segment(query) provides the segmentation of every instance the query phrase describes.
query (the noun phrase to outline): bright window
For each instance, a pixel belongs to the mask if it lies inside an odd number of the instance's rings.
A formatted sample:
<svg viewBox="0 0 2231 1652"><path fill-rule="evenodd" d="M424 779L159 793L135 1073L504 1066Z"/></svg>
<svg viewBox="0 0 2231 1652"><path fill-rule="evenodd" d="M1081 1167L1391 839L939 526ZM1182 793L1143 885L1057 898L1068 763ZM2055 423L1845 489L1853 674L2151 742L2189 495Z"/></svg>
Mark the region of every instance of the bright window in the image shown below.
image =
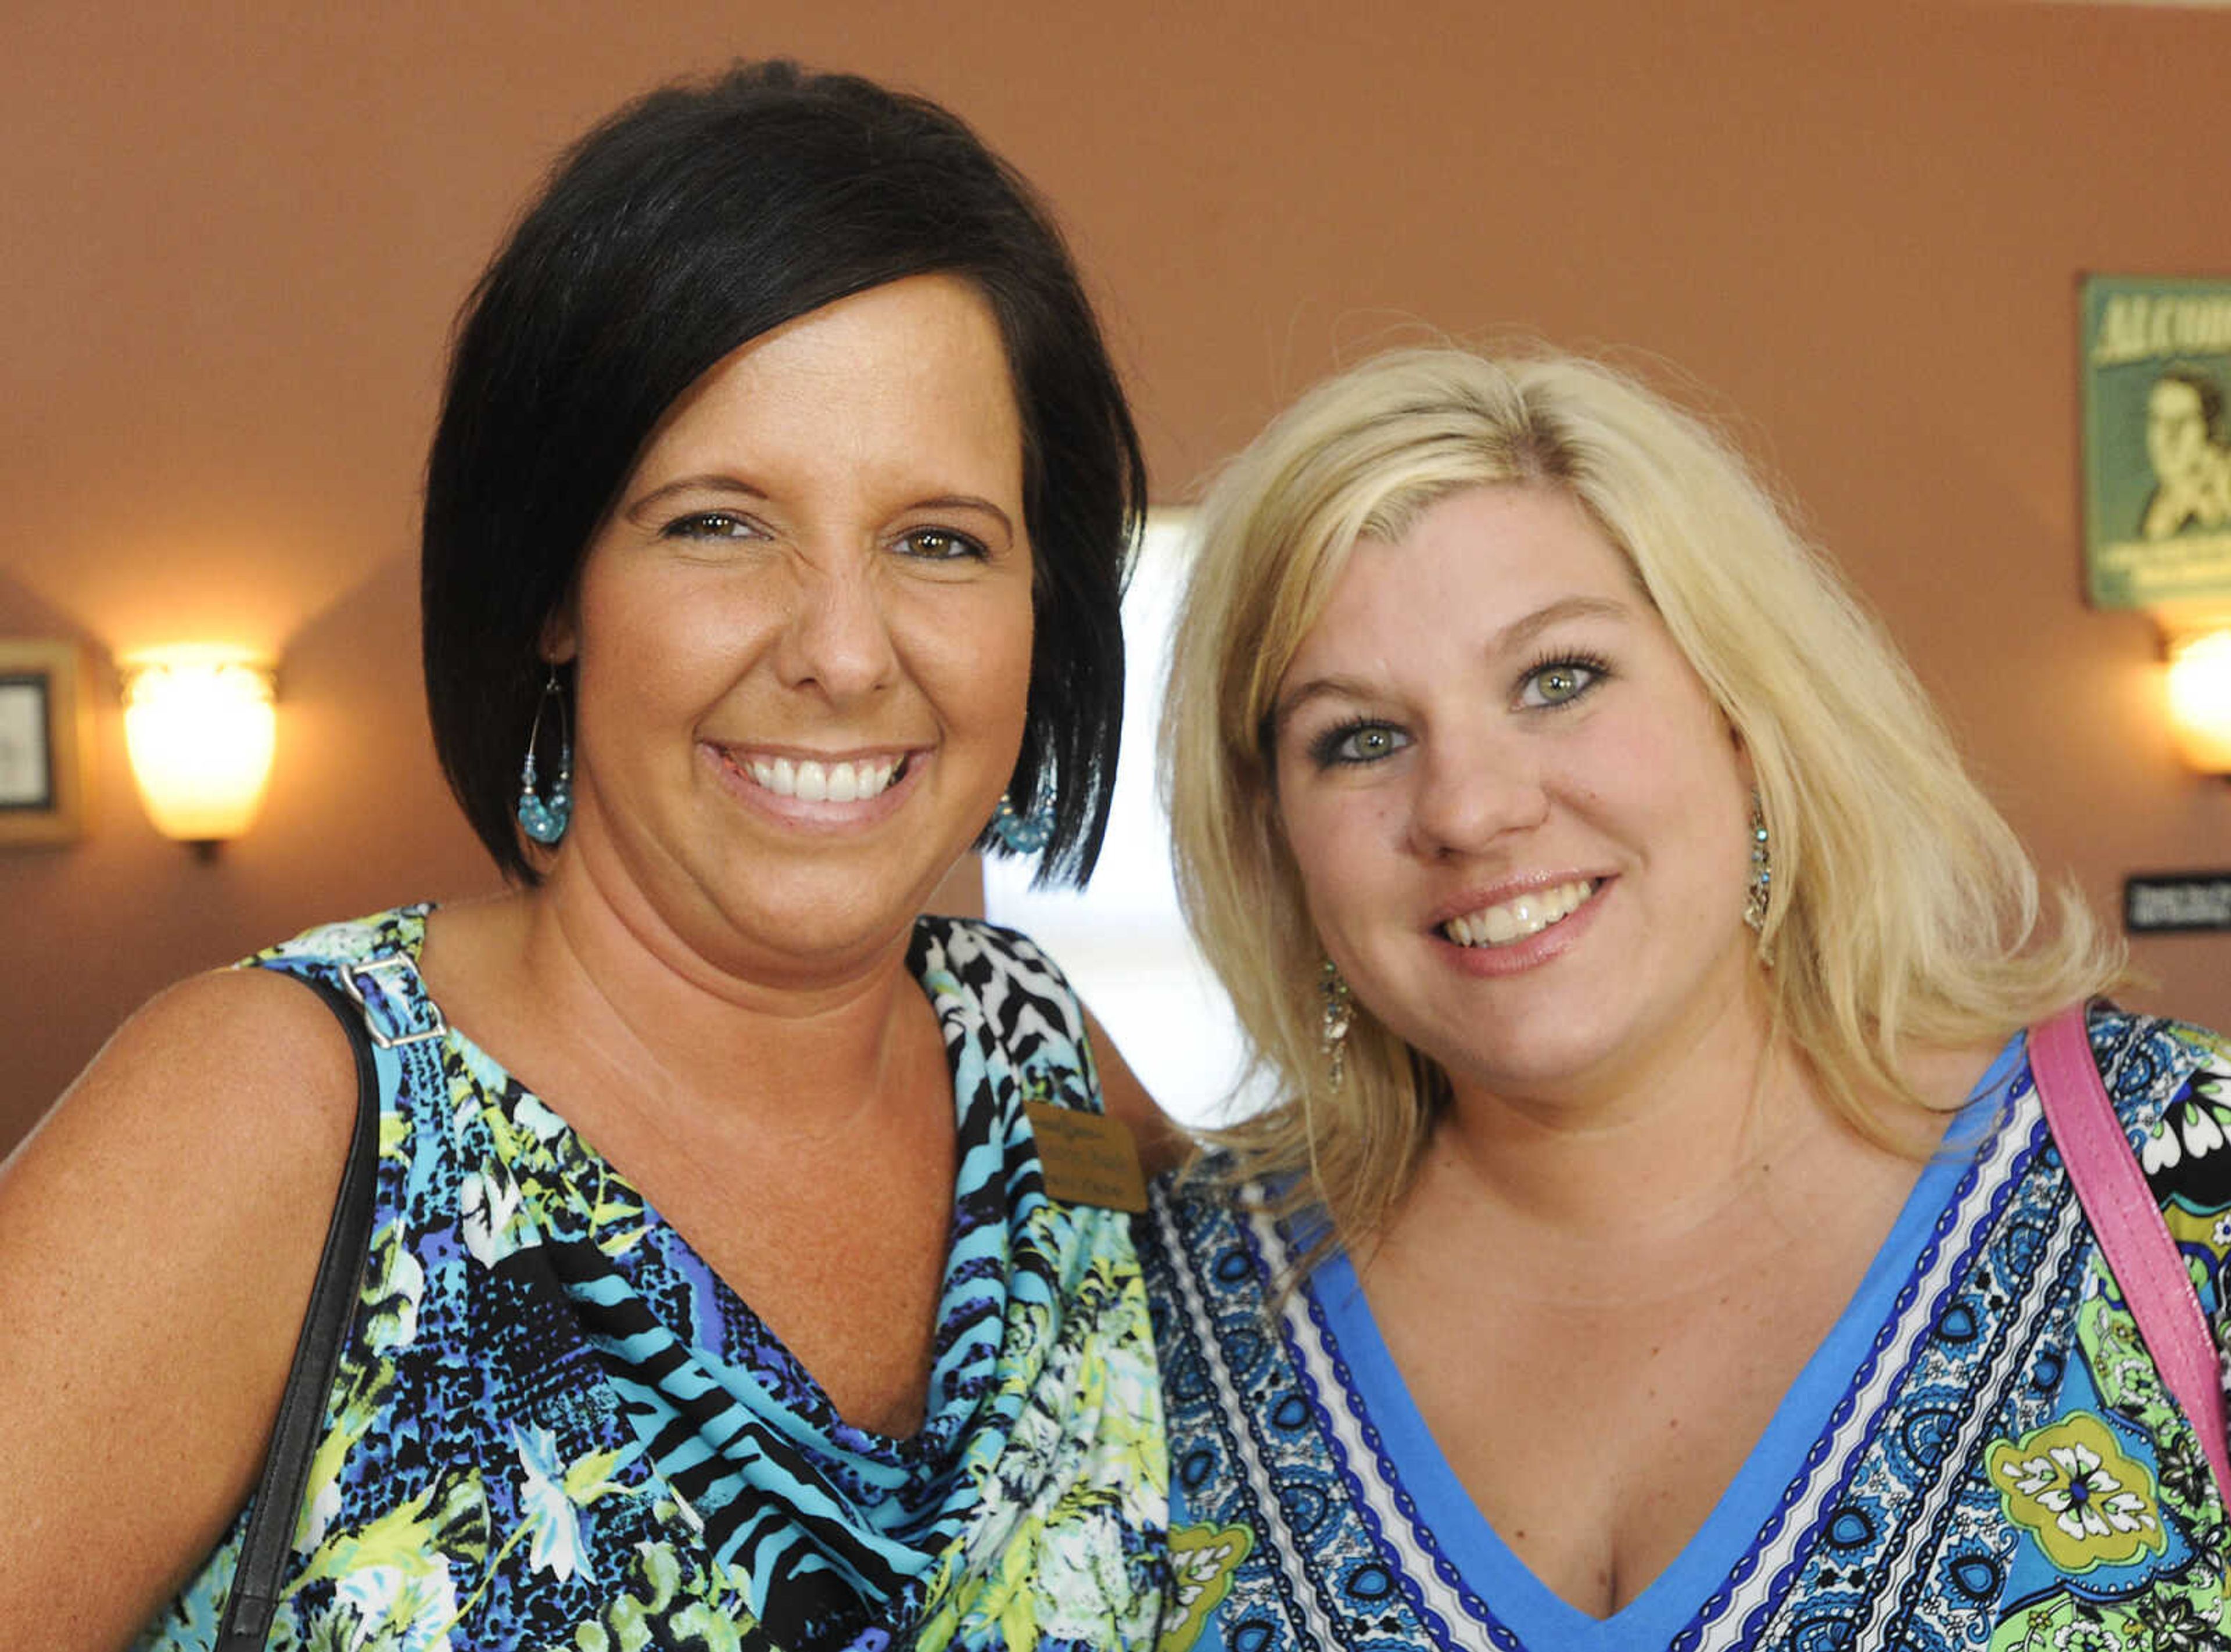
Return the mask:
<svg viewBox="0 0 2231 1652"><path fill-rule="evenodd" d="M1057 961L1138 1077L1165 1110L1185 1124L1208 1124L1252 1110L1270 1099L1264 1088L1234 1097L1244 1068L1245 1045L1224 991L1191 942L1179 909L1168 850L1168 825L1154 790L1154 750L1169 641L1189 554L1185 513L1156 511L1151 516L1123 610L1127 649L1127 701L1113 810L1103 850L1088 890L1033 890L1028 882L1034 862L1018 858L985 857L985 903L989 917L1031 934Z"/></svg>

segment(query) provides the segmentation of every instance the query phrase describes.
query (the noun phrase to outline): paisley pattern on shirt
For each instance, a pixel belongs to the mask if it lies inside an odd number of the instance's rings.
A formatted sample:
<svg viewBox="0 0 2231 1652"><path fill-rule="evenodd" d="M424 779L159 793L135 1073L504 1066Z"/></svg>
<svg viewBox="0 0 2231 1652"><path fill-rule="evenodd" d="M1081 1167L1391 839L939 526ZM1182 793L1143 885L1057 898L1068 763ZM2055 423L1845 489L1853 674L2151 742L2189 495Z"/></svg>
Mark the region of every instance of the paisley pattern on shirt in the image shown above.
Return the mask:
<svg viewBox="0 0 2231 1652"><path fill-rule="evenodd" d="M1860 1648L2049 1652L2191 1652L2231 1646L2225 1606L2231 1529L2193 1427L2169 1398L2067 1182L2025 1064L2008 1085L2007 1108L1985 1134L1794 1477L1725 1575L1687 1603L1671 1652L1854 1652ZM1553 1650L1523 1636L1423 1521L1312 1283L1272 1315L1271 1287L1300 1249L1283 1226L1212 1191L1164 1184L1140 1230L1169 1410L1174 1591L1161 1642L1173 1652L1392 1646ZM2212 1033L2098 1009L2090 1024L2095 1058L2222 1345L2231 1323L2231 1051Z"/></svg>
<svg viewBox="0 0 2231 1652"><path fill-rule="evenodd" d="M378 1053L383 1094L376 1215L357 1315L332 1392L270 1647L314 1652L463 1652L477 1648L698 1649L1141 1647L1151 1642L1161 1604L1167 1464L1147 1308L1124 1217L1047 1198L1023 1104L1100 1107L1080 1010L1059 973L1022 938L978 922L923 918L909 962L941 1021L954 1082L960 1171L924 1427L902 1441L847 1424L773 1333L623 1177L544 1103L443 1022L415 971L427 907L315 931L250 962L342 984L393 1044ZM236 1557L246 1512L140 1647L209 1648Z"/></svg>

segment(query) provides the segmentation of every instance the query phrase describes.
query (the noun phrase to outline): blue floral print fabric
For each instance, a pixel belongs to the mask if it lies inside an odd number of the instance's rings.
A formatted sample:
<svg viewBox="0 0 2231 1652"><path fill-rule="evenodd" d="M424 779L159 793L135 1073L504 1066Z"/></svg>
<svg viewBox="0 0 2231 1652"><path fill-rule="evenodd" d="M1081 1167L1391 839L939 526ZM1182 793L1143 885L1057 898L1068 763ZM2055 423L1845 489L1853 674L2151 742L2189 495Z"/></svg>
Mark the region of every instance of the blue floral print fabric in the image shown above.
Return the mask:
<svg viewBox="0 0 2231 1652"><path fill-rule="evenodd" d="M638 1649L1129 1648L1151 1643L1161 1608L1167 1470L1149 1323L1126 1218L1046 1197L1024 1103L1099 1109L1080 1010L1057 971L1021 937L977 922L922 919L909 963L941 1020L954 1081L960 1171L924 1426L898 1440L850 1425L753 1312L565 1120L443 1022L416 973L425 907L312 932L249 962L334 982L359 998L384 1038L378 1204L359 1305L331 1396L271 1648L420 1652L488 1648ZM139 1645L153 1649L210 1647L246 1513Z"/></svg>
<svg viewBox="0 0 2231 1652"><path fill-rule="evenodd" d="M1872 1274L1704 1530L1644 1594L1607 1620L1591 1619L1553 1597L1491 1532L1430 1442L1344 1266L1322 1267L1274 1313L1272 1283L1298 1255L1295 1234L1238 1200L1190 1185L1161 1185L1140 1229L1170 1416L1173 1591L1161 1643L1167 1652L1280 1652L1292 1648L1495 1648L1505 1652L1853 1652L1862 1648L2044 1652L2193 1652L2231 1647L2225 1604L2231 1531L2193 1426L2169 1397L2068 1184L2017 1040L1930 1166ZM2096 1060L2221 1345L2231 1325L2231 1049L2211 1033L2096 1009L2090 1026Z"/></svg>

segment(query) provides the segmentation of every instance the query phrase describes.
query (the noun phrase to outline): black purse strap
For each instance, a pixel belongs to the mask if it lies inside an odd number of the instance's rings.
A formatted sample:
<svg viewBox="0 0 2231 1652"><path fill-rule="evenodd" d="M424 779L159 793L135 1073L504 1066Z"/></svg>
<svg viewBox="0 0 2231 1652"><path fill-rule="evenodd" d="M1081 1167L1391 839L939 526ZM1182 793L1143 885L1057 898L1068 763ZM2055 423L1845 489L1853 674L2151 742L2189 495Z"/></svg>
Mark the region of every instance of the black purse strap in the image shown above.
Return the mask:
<svg viewBox="0 0 2231 1652"><path fill-rule="evenodd" d="M358 1107L353 1137L320 1261L248 1520L216 1646L217 1652L262 1652L275 1610L328 1397L356 1301L371 1236L380 1100L372 1044L360 1010L346 994L320 980L297 976L331 1009L351 1038L358 1083Z"/></svg>

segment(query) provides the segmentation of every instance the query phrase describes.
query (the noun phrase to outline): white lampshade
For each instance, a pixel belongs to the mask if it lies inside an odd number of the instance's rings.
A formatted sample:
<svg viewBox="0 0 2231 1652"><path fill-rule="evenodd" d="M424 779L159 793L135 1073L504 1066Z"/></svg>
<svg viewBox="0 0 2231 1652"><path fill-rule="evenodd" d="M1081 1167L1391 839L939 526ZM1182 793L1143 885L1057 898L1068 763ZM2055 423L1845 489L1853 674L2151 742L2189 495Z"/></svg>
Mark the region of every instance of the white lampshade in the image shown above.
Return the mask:
<svg viewBox="0 0 2231 1652"><path fill-rule="evenodd" d="M212 842L238 836L255 818L268 785L275 743L275 682L270 668L253 661L153 657L126 668L125 724L130 760L144 805L156 829L166 836L191 842Z"/></svg>
<svg viewBox="0 0 2231 1652"><path fill-rule="evenodd" d="M2231 630L2213 630L2181 638L2172 647L2168 677L2171 732L2182 756L2189 765L2203 773L2231 775Z"/></svg>

